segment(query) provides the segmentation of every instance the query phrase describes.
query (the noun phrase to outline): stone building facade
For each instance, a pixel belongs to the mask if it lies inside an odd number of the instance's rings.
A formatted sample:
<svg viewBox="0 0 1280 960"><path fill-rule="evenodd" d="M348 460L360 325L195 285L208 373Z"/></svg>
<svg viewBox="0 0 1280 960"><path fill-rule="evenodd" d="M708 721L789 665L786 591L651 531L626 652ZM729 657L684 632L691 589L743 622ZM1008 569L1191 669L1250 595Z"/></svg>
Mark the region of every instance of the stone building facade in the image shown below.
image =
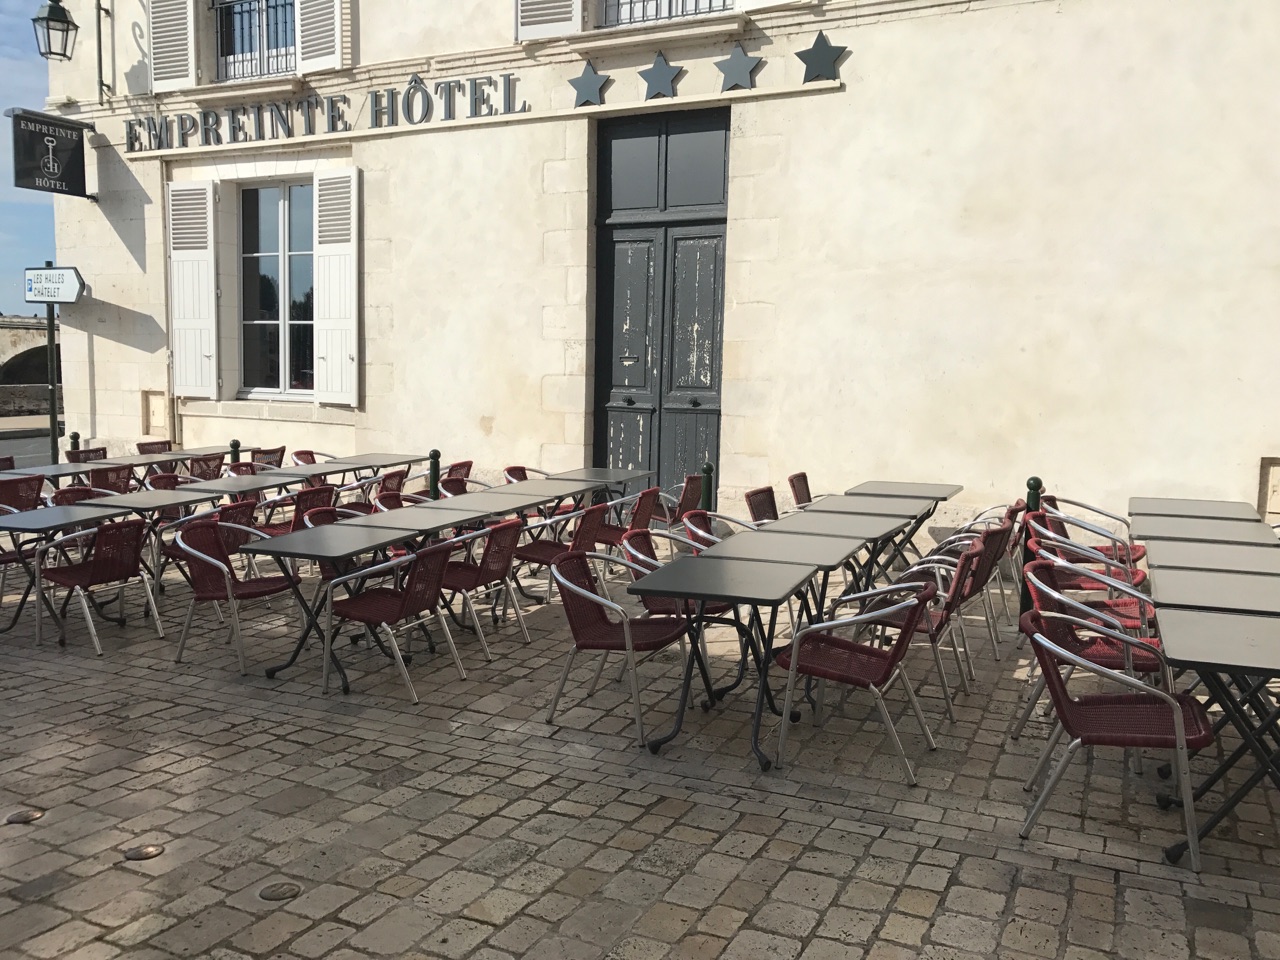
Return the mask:
<svg viewBox="0 0 1280 960"><path fill-rule="evenodd" d="M1260 458L1278 452L1271 358L1278 353L1280 103L1273 94L1280 7L1271 0L791 0L142 0L104 0L106 105L98 107L90 0L67 0L86 37L72 63L51 65L48 111L95 122L88 175L100 202L57 199L58 262L80 267L91 294L61 314L67 430L121 449L148 435L195 447L229 439L333 452L442 449L445 459L474 459L481 476L517 462L554 470L609 460L652 463L669 483L710 456L718 466L722 498L807 468L815 490L837 490L869 478L961 482L974 502L1007 500L1033 472L1061 491L1117 506L1131 493L1255 498Z"/></svg>

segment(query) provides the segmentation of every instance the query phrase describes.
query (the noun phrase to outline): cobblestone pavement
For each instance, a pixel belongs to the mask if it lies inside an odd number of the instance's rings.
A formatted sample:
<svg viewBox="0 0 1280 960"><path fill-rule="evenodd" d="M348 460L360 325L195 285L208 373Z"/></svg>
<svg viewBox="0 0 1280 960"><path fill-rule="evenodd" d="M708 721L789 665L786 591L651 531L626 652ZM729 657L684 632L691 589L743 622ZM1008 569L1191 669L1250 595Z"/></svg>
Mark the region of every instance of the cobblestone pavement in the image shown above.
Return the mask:
<svg viewBox="0 0 1280 960"><path fill-rule="evenodd" d="M1049 728L1041 717L1017 743L1007 739L1023 693L1028 660L1006 625L1001 663L970 622L979 681L948 723L932 680L921 697L939 748L929 753L909 715L898 724L921 783L908 787L869 697L857 692L818 729L807 716L793 728L785 769L761 773L747 748L752 687L731 695L709 714L692 707L682 736L656 758L634 745L626 685L608 681L586 698L595 663L579 656L554 726L543 723L568 642L560 608L529 606L530 646L510 623L490 636L495 660L485 663L473 635L458 634L469 679L460 681L443 649L431 656L418 643L410 669L423 702L413 707L389 662L342 642L353 692L321 694L317 650L274 681L262 673L290 649L293 610L281 602L246 616L250 675L242 678L211 610L202 610L182 665L172 657L189 593L175 579L161 603L171 638L161 641L144 621L101 629L106 656L96 659L79 615L72 616L68 647L36 646L29 623L0 640L0 816L30 806L46 812L30 825L0 825L0 955L7 958L326 957L551 958L900 959L905 958L1280 958L1280 883L1275 790L1259 789L1205 845L1202 876L1162 863L1160 846L1180 836L1179 814L1157 809L1158 756L1138 776L1114 750L1076 763L1028 842L1017 837L1029 797L1020 787ZM648 723L655 732L669 724L678 668L674 654L642 668ZM300 884L300 897L266 902L258 891L280 880ZM150 842L165 846L156 860L126 862L121 850ZM714 670L727 676L734 646L721 637L713 644ZM928 673L929 651L913 647L907 662L918 681Z"/></svg>

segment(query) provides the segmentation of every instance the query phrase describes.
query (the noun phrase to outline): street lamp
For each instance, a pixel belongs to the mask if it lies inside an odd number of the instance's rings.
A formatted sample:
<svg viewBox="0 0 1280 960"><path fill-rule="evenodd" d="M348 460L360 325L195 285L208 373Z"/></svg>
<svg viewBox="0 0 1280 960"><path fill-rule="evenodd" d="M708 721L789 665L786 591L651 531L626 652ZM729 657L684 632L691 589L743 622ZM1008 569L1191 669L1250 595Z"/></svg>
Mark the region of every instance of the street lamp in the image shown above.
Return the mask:
<svg viewBox="0 0 1280 960"><path fill-rule="evenodd" d="M62 4L62 0L47 0L32 20L39 54L46 59L69 61L72 57L78 27L71 15Z"/></svg>

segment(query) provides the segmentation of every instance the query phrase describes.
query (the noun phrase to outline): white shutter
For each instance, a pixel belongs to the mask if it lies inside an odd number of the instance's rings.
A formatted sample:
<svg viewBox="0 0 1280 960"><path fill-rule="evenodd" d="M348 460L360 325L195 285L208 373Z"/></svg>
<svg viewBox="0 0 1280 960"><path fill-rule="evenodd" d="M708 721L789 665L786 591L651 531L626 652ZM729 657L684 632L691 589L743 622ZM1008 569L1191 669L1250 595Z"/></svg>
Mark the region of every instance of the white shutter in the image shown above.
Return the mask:
<svg viewBox="0 0 1280 960"><path fill-rule="evenodd" d="M196 85L195 11L200 0L150 0L148 7L152 88L154 93L182 90Z"/></svg>
<svg viewBox="0 0 1280 960"><path fill-rule="evenodd" d="M583 28L583 0L516 0L517 38L519 42L560 37L581 32Z"/></svg>
<svg viewBox="0 0 1280 960"><path fill-rule="evenodd" d="M297 59L297 74L304 75L318 71L343 68L343 55L345 44L343 33L343 0L295 0Z"/></svg>
<svg viewBox="0 0 1280 960"><path fill-rule="evenodd" d="M358 402L359 378L359 316L359 169L349 168L319 172L314 175L314 348L315 354L314 389L317 402L355 406Z"/></svg>
<svg viewBox="0 0 1280 960"><path fill-rule="evenodd" d="M213 205L215 185L211 182L169 183L167 195L167 224L169 255L169 323L175 396L217 399L217 292Z"/></svg>

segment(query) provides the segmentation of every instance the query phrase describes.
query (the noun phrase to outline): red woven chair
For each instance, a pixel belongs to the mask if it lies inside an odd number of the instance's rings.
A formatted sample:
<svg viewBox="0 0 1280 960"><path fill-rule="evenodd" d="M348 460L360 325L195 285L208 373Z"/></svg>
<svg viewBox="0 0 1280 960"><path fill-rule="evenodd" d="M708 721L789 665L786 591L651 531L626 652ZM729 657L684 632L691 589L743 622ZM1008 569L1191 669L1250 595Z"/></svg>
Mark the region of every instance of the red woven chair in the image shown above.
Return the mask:
<svg viewBox="0 0 1280 960"><path fill-rule="evenodd" d="M31 475L11 478L0 478L0 507L8 508L6 512L24 512L39 507L42 500L42 492L45 479L43 475Z"/></svg>
<svg viewBox="0 0 1280 960"><path fill-rule="evenodd" d="M1132 566L1146 556L1146 547L1140 544L1134 544L1129 533L1130 519L1084 503L1045 493L1041 495L1040 508L1047 513L1048 528L1056 535L1067 539L1071 538L1071 533L1064 519L1074 520L1076 525L1100 537L1105 542L1089 545L1110 559ZM1121 538L1083 518L1068 515L1062 508L1062 503L1120 525L1126 535Z"/></svg>
<svg viewBox="0 0 1280 960"><path fill-rule="evenodd" d="M312 465L318 462L318 457L326 461L336 459L335 455L319 451L309 450L295 450L292 455L292 459L295 465Z"/></svg>
<svg viewBox="0 0 1280 960"><path fill-rule="evenodd" d="M93 447L91 448L83 448L78 450L68 449L65 453L66 459L68 463L85 463L107 459L107 451L105 447Z"/></svg>
<svg viewBox="0 0 1280 960"><path fill-rule="evenodd" d="M204 456L194 457L189 460L187 466L188 474L196 480L213 480L221 477L226 459L226 454L212 454Z"/></svg>
<svg viewBox="0 0 1280 960"><path fill-rule="evenodd" d="M755 524L723 514L693 508L685 513L682 522L689 539L696 548L711 547L723 538L714 532L714 521L720 521L730 527L740 527L744 530L756 530Z"/></svg>
<svg viewBox="0 0 1280 960"><path fill-rule="evenodd" d="M287 502L293 506L293 513L288 521L276 523L261 523L256 528L264 535L270 537L298 531L305 528L304 517L308 511L321 507L334 506L335 488L331 485L301 488L294 493L263 502L260 506L268 510L274 505Z"/></svg>
<svg viewBox="0 0 1280 960"><path fill-rule="evenodd" d="M128 465L97 468L89 471L89 486L95 489L117 494L127 493L134 486L132 468Z"/></svg>
<svg viewBox="0 0 1280 960"><path fill-rule="evenodd" d="M630 561L633 581L664 565L657 559L654 537L658 536L694 548L692 542L671 534L646 530L633 530L624 534L622 544L625 558ZM698 606L697 602L669 597L644 595L640 598L648 616L694 616ZM735 604L721 601L709 601L703 606L704 614L710 616L722 616L735 614Z"/></svg>
<svg viewBox="0 0 1280 960"><path fill-rule="evenodd" d="M14 456L10 455L6 455L4 456L0 456L0 472L5 471L10 471L14 469L16 465Z"/></svg>
<svg viewBox="0 0 1280 960"><path fill-rule="evenodd" d="M633 502L627 525L623 527L615 524L602 523L596 534L596 546L603 546L621 555L623 538L626 533L635 530L648 530L660 498L660 488L653 487L640 492Z"/></svg>
<svg viewBox="0 0 1280 960"><path fill-rule="evenodd" d="M703 478L701 474L686 475L678 500L664 493L659 504L654 509L653 523L659 524L669 531L682 522L688 512L699 507L701 503Z"/></svg>
<svg viewBox="0 0 1280 960"><path fill-rule="evenodd" d="M240 548L254 538L242 532L247 528L252 528L257 504L253 501L237 501L219 507L184 516L164 524L158 529L160 558L156 573L157 589L163 594L164 588L162 580L164 571L171 562L186 582L191 586L191 580L186 568L187 553L177 544L176 537L186 523L201 521L214 521L220 524L220 532L227 552L234 559ZM253 557L246 555L246 566L251 572L256 570Z"/></svg>
<svg viewBox="0 0 1280 960"><path fill-rule="evenodd" d="M752 522L757 524L777 520L779 516L774 491L771 486L765 486L748 491L744 496Z"/></svg>
<svg viewBox="0 0 1280 960"><path fill-rule="evenodd" d="M184 552L193 589L174 663L181 663L196 606L202 603L227 603L231 613L231 638L235 646L242 677L247 671L240 619L241 604L252 600L264 600L291 591L291 580L283 575L241 577L232 562L227 543L245 543L263 536L261 531L246 527L221 523L215 520L199 520L183 526L176 536L177 546Z"/></svg>
<svg viewBox="0 0 1280 960"><path fill-rule="evenodd" d="M496 599L498 592L505 590L507 599L514 593L511 577L514 555L524 528L521 520L513 519L497 524L473 536L486 538L484 551L479 561L465 560L451 561L446 567L443 586L450 594L450 604L454 596L461 594L468 613L487 660L492 660L475 606L475 599L484 593L493 596L495 601L494 619L496 624ZM512 602L525 644L530 641L522 610L517 602Z"/></svg>
<svg viewBox="0 0 1280 960"><path fill-rule="evenodd" d="M429 644L432 639L425 629L425 618L431 616L440 625L460 678L466 680L466 674L441 608L443 583L450 554L450 544L437 544L400 559L348 574L334 582L335 587L352 580L403 573L403 584L394 587L380 586L370 587L350 597L334 600L330 606L329 636L331 645L338 635L333 623L334 618L364 626L380 645L384 636L414 704L418 699L406 666L409 647L407 635L405 656L401 655L393 627L398 624L422 629Z"/></svg>
<svg viewBox="0 0 1280 960"><path fill-rule="evenodd" d="M504 468L503 472L505 480L509 483L526 481L530 478L529 474L534 474L541 478L545 478L551 476L548 472L533 468L521 465L512 465Z"/></svg>
<svg viewBox="0 0 1280 960"><path fill-rule="evenodd" d="M445 477L453 479L466 479L470 477L473 461L469 460L464 460L449 464L445 472Z"/></svg>
<svg viewBox="0 0 1280 960"><path fill-rule="evenodd" d="M98 490L88 486L80 485L74 485L54 490L49 496L49 503L53 506L64 506L71 505L85 501L112 495L113 491Z"/></svg>
<svg viewBox="0 0 1280 960"><path fill-rule="evenodd" d="M813 501L808 478L806 472L799 472L788 476L788 482L797 507L809 504Z"/></svg>
<svg viewBox="0 0 1280 960"><path fill-rule="evenodd" d="M1054 533L1051 518L1043 511L1034 511L1026 514L1026 526L1031 536L1038 540L1043 550L1076 566L1093 565L1112 578L1120 580L1134 587L1142 587L1147 579L1146 571L1102 553L1095 544L1086 544ZM1064 589L1086 591L1100 589L1088 574L1064 571L1059 577Z"/></svg>
<svg viewBox="0 0 1280 960"><path fill-rule="evenodd" d="M441 497L446 498L457 496L470 492L471 488L484 489L490 489L490 485L480 481L462 477L445 476L440 478L439 485Z"/></svg>
<svg viewBox="0 0 1280 960"><path fill-rule="evenodd" d="M384 512L418 504L431 502L428 497L415 494L410 494L399 491L389 491L376 494L371 501L376 511Z"/></svg>
<svg viewBox="0 0 1280 960"><path fill-rule="evenodd" d="M542 507L525 515L527 520L545 519L553 517L565 518L569 515L579 512L580 507L571 500L565 500L552 506ZM512 465L504 468L503 472L504 480L508 483L524 482L528 480L531 473L543 478L551 476L548 472L520 465Z"/></svg>
<svg viewBox="0 0 1280 960"><path fill-rule="evenodd" d="M1020 628L1030 639L1060 725L1051 738L1031 779L1032 784L1048 763L1064 732L1072 737L1067 749L1034 803L1018 835L1027 839L1046 803L1080 746L1172 750L1175 758L1192 871L1200 872L1197 828L1187 750L1203 750L1215 741L1212 724L1202 704L1192 695L1173 693L1173 676L1160 651L1145 642L1076 618L1030 611L1020 619ZM1079 646L1093 644L1076 636L1079 629L1097 633L1160 661L1161 687L1154 686L1116 670L1105 668L1076 652ZM1073 697L1068 690L1063 669L1085 671L1128 691L1095 693Z"/></svg>
<svg viewBox="0 0 1280 960"><path fill-rule="evenodd" d="M252 461L262 465L274 468L279 468L283 466L286 447L281 446L276 448L262 449L253 451L252 456Z"/></svg>
<svg viewBox="0 0 1280 960"><path fill-rule="evenodd" d="M688 635L688 620L679 616L647 616L640 618L629 617L623 608L599 594L591 560L630 564L606 555L574 551L562 555L552 563L552 574L558 586L573 642L547 715L547 724L553 723L555 712L577 653L581 651L600 652L606 656L612 652L623 653L629 674L637 742L645 745L645 736L637 668L637 656L653 654L679 643L683 655L688 656L685 640ZM598 668L587 695L593 694L601 672Z"/></svg>
<svg viewBox="0 0 1280 960"><path fill-rule="evenodd" d="M381 494L402 493L408 474L407 469L399 469L340 487L335 494L336 500L343 508L355 514L367 515L373 513L377 508L373 500ZM343 499L343 493L356 492L357 498ZM375 494L368 499L370 490L376 490Z"/></svg>
<svg viewBox="0 0 1280 960"><path fill-rule="evenodd" d="M103 654L91 612L91 591L97 587L116 586L118 600L121 604L121 617L117 622L123 626L123 588L130 583L138 580L142 583L160 638L164 634L148 576L141 562L147 524L140 518L102 524L93 529L67 534L39 548L36 557L36 568L43 582L66 588L67 592L58 614L59 644L66 645L66 610L72 598L79 598L97 655ZM44 559L51 550L65 555L66 547L73 543L80 545L82 559L77 562L44 569ZM37 642L43 638L43 603L37 603Z"/></svg>
<svg viewBox="0 0 1280 960"><path fill-rule="evenodd" d="M235 476L252 476L256 475L260 472L263 465L253 461L241 461L231 463L226 465L226 471L228 475Z"/></svg>
<svg viewBox="0 0 1280 960"><path fill-rule="evenodd" d="M832 607L856 603L860 612L850 617L813 625L798 631L790 644L776 655L777 666L789 672L779 736L777 763L782 766L797 676L816 678L818 711L822 707L826 680L871 691L892 742L900 758L909 784L915 785L916 779L881 692L894 681L899 679L930 751L937 748L901 662L936 590L934 583L906 582L840 598ZM853 627L860 636L870 632L875 643L840 636L834 631Z"/></svg>
<svg viewBox="0 0 1280 960"><path fill-rule="evenodd" d="M146 455L171 452L173 448L172 440L160 440L158 441L143 441L136 443L137 454ZM161 463L149 465L143 475L148 478L156 474L177 473L177 461L167 461Z"/></svg>
<svg viewBox="0 0 1280 960"><path fill-rule="evenodd" d="M609 504L598 504L582 510L578 515L569 515L526 528L531 532L541 529L548 530L547 536L528 540L514 551L514 563L547 568L547 592L545 597L532 597L524 590L518 575L518 567L513 566L512 579L523 595L539 603L549 602L552 595L551 565L560 555L572 551L588 551L594 547L609 508ZM566 525L574 516L578 516L578 522L570 542L566 543L555 537L551 531Z"/></svg>

